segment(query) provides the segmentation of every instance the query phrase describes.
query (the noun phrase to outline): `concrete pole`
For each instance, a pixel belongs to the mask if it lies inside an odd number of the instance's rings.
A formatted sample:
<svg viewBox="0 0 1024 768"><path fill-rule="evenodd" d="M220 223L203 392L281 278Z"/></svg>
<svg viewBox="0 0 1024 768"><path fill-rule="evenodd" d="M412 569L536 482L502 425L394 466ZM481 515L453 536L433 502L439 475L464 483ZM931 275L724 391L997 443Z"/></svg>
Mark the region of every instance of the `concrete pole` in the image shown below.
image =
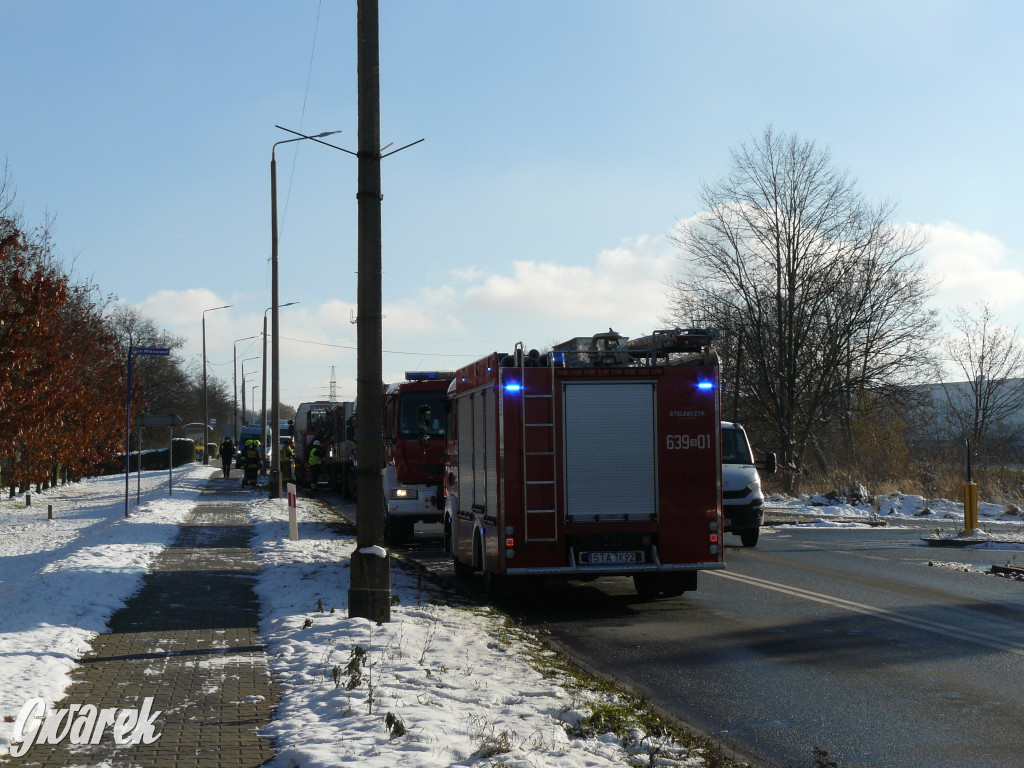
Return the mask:
<svg viewBox="0 0 1024 768"><path fill-rule="evenodd" d="M233 387L233 441L237 447L238 437L238 410L237 367L237 341L233 347L233 375L232 379Z"/></svg>
<svg viewBox="0 0 1024 768"><path fill-rule="evenodd" d="M263 324L262 379L261 395L262 399L261 408L261 419L260 442L263 447L262 449L264 461L261 464L261 474L267 474L266 461L269 446L267 442L266 432L267 428L267 318L267 311L265 311Z"/></svg>
<svg viewBox="0 0 1024 768"><path fill-rule="evenodd" d="M358 404L357 417L358 465L357 548L351 558L351 578L348 596L350 617L360 617L379 622L390 621L390 554L376 555L383 543L384 522L383 464L382 301L380 131L379 31L378 0L357 0L358 155L358 169L357 396Z"/></svg>
<svg viewBox="0 0 1024 768"><path fill-rule="evenodd" d="M207 310L204 310L202 314L202 347L203 369L203 444L202 449L204 465L209 465L209 460L206 449L209 441L208 436L208 427L209 423L208 412L207 387L207 366L206 345L205 322L205 314Z"/></svg>
<svg viewBox="0 0 1024 768"><path fill-rule="evenodd" d="M280 408L279 331L279 288L278 265L278 238L276 176L276 158L272 147L271 172L272 269L271 283L272 299L271 329L272 333L271 410L272 440L276 452L280 447ZM269 474L269 499L277 499L281 497L281 480L279 470L279 463L276 458Z"/></svg>

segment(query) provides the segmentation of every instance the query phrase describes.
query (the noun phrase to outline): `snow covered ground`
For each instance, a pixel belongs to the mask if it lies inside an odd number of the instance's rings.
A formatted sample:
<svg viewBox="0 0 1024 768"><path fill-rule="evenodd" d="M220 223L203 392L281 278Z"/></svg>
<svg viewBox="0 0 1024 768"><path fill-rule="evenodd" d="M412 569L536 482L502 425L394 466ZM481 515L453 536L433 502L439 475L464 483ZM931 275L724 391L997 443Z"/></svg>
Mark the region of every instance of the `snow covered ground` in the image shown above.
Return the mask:
<svg viewBox="0 0 1024 768"><path fill-rule="evenodd" d="M273 766L313 768L357 761L363 766L446 766L464 761L515 766L622 766L640 762L697 768L706 764L699 745L686 746L640 724L643 713L631 698L579 682L555 656L493 609L457 597L397 563L392 570L392 622L381 625L347 617L348 559L355 542L328 527L323 508L302 498L299 505L300 541L289 541L286 503L251 495L246 506L255 527L253 546L263 567L260 580L261 630L281 697L274 721L266 730L279 749ZM0 501L0 755L8 753L16 719L25 703L36 696L56 704L70 682L70 672L94 635L105 630L105 622L140 585L150 559L170 542L215 468L194 464L175 470L173 496L167 496L167 472L143 472L138 507L134 474L130 484L130 517L124 517L124 477L96 478L34 494L31 508L21 496ZM53 505L54 520L47 519L47 505Z"/></svg>
<svg viewBox="0 0 1024 768"><path fill-rule="evenodd" d="M962 502L892 492L856 503L849 503L841 499L837 500L818 495L807 495L797 498L773 495L766 499L766 516L777 513L798 515L804 522L800 524L822 527L843 527L884 524L890 527L905 522L927 523L933 531L923 534L924 538L957 540L963 544L985 548L1017 549L1024 548L1024 511L998 504L978 501L978 529L968 535L963 531L964 519Z"/></svg>
<svg viewBox="0 0 1024 768"><path fill-rule="evenodd" d="M539 766L706 765L699 744L681 744L658 732L632 699L575 678L556 656L493 609L459 597L397 561L392 571L392 622L380 626L347 616L348 564L354 541L330 528L324 508L300 498L300 540L289 541L285 501L271 501L252 494L246 507L255 527L253 546L263 567L258 589L262 607L261 629L281 698L274 722L266 729L277 745L276 768L331 766L351 761L367 766L435 767L467 762L484 765ZM143 472L137 507L135 475L130 482L130 517L124 515L125 477L97 478L36 493L29 508L23 495L0 501L0 754L6 754L21 707L33 697L59 702L76 661L110 616L138 588L151 558L169 543L216 468L195 464L175 470L173 496L168 496L167 472ZM861 526L875 521L933 520L944 535L954 535L962 523L962 507L953 502L890 494L871 504L840 504L816 497L768 500L773 507L796 513L818 526ZM981 529L972 545L1024 546L1024 523L1001 506L980 504ZM47 505L53 505L54 519L47 519Z"/></svg>
<svg viewBox="0 0 1024 768"><path fill-rule="evenodd" d="M25 495L0 500L0 669L0 754L5 754L14 728L8 717L16 717L25 703L36 696L53 703L61 699L70 679L69 674L95 634L105 631L107 620L139 586L151 558L174 538L178 524L192 508L211 469L198 464L175 471L173 496L168 496L168 472L143 473L139 488L142 505L136 508L136 475L130 477L130 516L125 518L125 482L124 475L59 486L32 496L32 506L26 507ZM48 506L53 507L53 520L48 519Z"/></svg>

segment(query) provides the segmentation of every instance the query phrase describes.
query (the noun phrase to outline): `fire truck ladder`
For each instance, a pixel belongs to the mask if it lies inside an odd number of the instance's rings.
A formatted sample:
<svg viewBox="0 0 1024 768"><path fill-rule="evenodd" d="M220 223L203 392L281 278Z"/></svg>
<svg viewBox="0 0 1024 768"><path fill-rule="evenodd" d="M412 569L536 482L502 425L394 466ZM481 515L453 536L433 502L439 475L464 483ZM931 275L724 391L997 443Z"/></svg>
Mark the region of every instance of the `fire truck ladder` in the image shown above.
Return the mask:
<svg viewBox="0 0 1024 768"><path fill-rule="evenodd" d="M521 342L516 345L516 359L520 366L520 379L523 383L522 443L524 454L524 481L525 541L552 542L557 541L556 472L554 405L555 374L553 366L548 366L550 379L546 393L536 391L526 385L525 358ZM539 496L544 502L539 506L531 506L531 496ZM531 519L534 523L533 529L544 533L531 536ZM532 410L541 421L529 421ZM527 405L531 402L541 406L532 408ZM536 450L539 444L543 445L544 450Z"/></svg>

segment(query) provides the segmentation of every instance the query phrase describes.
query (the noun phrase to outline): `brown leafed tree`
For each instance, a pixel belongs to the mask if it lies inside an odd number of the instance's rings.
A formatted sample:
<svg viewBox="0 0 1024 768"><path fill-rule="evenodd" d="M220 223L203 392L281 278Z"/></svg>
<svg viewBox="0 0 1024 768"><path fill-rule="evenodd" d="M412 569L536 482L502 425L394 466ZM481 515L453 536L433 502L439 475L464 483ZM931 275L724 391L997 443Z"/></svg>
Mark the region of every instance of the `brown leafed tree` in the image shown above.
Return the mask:
<svg viewBox="0 0 1024 768"><path fill-rule="evenodd" d="M117 395L125 386L114 337L103 318L95 286L73 284L55 256L48 224L27 233L14 210L5 173L0 182L0 435L0 464L5 484L45 483L61 466L75 475L89 473L118 450L112 436L124 430L123 399Z"/></svg>
<svg viewBox="0 0 1024 768"><path fill-rule="evenodd" d="M0 239L0 433L6 437L0 444L0 458L8 467L6 478L21 483L48 476L49 468L39 455L38 447L56 428L52 416L60 403L62 370L58 370L53 353L59 346L58 316L61 308L67 301L67 286L59 272L47 264L38 242L31 241L10 220L0 224L4 232Z"/></svg>

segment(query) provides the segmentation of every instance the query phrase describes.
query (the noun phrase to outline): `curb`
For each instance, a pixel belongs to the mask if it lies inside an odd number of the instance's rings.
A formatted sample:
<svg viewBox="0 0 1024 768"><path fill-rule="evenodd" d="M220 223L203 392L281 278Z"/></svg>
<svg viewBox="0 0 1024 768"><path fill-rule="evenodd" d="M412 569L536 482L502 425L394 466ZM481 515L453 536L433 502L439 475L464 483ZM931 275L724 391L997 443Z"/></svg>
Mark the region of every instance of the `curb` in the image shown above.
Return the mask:
<svg viewBox="0 0 1024 768"><path fill-rule="evenodd" d="M925 542L927 545L937 547L955 547L964 548L981 545L992 544L1019 545L1022 542L996 539L972 539L950 538L936 538L922 537L921 541ZM1024 573L1023 569L1014 572Z"/></svg>

